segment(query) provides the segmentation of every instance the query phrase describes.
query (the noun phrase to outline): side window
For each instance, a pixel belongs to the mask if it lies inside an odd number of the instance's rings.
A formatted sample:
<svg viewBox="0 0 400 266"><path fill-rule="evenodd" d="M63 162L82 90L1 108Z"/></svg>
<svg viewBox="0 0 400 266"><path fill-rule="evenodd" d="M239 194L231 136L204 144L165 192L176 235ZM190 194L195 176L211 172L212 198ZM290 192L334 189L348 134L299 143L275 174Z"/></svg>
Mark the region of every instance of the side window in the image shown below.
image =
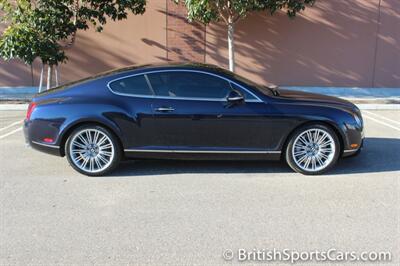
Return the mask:
<svg viewBox="0 0 400 266"><path fill-rule="evenodd" d="M110 87L113 92L120 93L135 95L153 95L148 85L144 75L140 75L136 76L128 77L121 79L117 80L110 83Z"/></svg>
<svg viewBox="0 0 400 266"><path fill-rule="evenodd" d="M248 92L237 85L231 82L231 85L233 89L238 91L242 93L243 94L245 99L248 100L252 100L257 99L256 97Z"/></svg>
<svg viewBox="0 0 400 266"><path fill-rule="evenodd" d="M211 75L195 72L176 71L170 72L163 72L148 74L147 75L154 91L157 96L179 97L190 98L221 99L226 97L231 90L231 88L228 81Z"/></svg>

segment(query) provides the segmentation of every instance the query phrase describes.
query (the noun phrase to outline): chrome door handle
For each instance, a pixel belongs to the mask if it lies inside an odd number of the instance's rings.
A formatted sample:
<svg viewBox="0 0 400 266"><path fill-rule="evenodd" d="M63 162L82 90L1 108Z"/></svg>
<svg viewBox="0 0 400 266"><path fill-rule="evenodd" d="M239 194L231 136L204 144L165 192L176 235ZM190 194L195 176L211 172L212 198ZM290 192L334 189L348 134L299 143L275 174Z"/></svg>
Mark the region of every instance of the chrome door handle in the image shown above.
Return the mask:
<svg viewBox="0 0 400 266"><path fill-rule="evenodd" d="M160 108L156 108L155 111L158 112L171 112L175 110L174 108L170 107L158 107Z"/></svg>

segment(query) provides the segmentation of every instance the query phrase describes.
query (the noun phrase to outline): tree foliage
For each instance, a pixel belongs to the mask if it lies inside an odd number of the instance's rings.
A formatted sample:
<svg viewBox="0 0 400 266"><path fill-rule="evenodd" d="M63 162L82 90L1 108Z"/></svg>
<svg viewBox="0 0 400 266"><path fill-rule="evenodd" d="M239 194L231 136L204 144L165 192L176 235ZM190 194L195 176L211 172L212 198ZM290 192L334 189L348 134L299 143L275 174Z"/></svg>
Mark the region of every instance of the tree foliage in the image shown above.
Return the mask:
<svg viewBox="0 0 400 266"><path fill-rule="evenodd" d="M44 64L51 65L57 65L67 60L64 47L74 38L77 31L89 29L90 25L95 26L97 31L102 31L104 23L105 25L108 19L114 20L121 20L126 18L129 12L136 14L142 14L145 10L146 0L140 0L38 0L34 1L30 0L18 0L10 2L10 0L0 0L0 10L4 13L0 22L4 23L8 26L0 37L0 56L7 60L15 58L22 59L26 64L31 64L36 58L40 58Z"/></svg>
<svg viewBox="0 0 400 266"><path fill-rule="evenodd" d="M191 20L196 20L207 24L213 21L218 21L222 20L227 23L234 23L240 19L245 17L249 12L258 11L267 11L273 15L276 11L284 9L289 17L294 17L297 12L305 9L306 5L312 5L316 0L183 0L188 10L188 18ZM179 2L179 0L175 0L175 2ZM230 17L231 21L228 21Z"/></svg>

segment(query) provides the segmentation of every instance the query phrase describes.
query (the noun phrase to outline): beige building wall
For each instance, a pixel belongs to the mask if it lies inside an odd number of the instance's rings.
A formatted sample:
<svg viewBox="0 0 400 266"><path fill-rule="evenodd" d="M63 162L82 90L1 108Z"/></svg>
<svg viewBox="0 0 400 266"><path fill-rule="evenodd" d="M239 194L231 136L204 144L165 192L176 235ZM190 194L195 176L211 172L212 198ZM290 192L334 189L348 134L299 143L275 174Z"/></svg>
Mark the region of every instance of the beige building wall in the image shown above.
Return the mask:
<svg viewBox="0 0 400 266"><path fill-rule="evenodd" d="M237 73L259 82L283 85L302 86L319 86L400 87L400 0L381 0L381 8L379 0L354 0L350 1L336 0L318 0L313 8L309 8L293 20L288 19L286 15L282 12L272 16L262 13L254 14L239 22L236 29L236 53ZM226 28L222 25L215 25L207 28L207 45L206 62L227 67L227 55Z"/></svg>
<svg viewBox="0 0 400 266"><path fill-rule="evenodd" d="M400 87L400 0L383 0L381 4L380 22L378 30L377 46L375 68L373 85L377 87L386 87L384 86Z"/></svg>
<svg viewBox="0 0 400 266"><path fill-rule="evenodd" d="M316 5L291 20L281 11L272 17L265 12L252 14L238 23L236 29L236 60L238 73L258 82L297 86L400 87L400 0L317 0ZM67 51L70 61L61 67L61 81L67 82L109 69L128 65L171 60L195 60L218 65L227 68L228 64L227 54L226 27L222 25L211 25L206 28L199 26L186 26L185 11L170 5L170 0L149 0L145 14L141 16L131 15L128 20L107 24L103 33L97 33L93 31L80 32L73 48ZM16 61L7 63L0 61L0 86L31 86L30 68ZM39 65L35 63L34 84L38 84Z"/></svg>

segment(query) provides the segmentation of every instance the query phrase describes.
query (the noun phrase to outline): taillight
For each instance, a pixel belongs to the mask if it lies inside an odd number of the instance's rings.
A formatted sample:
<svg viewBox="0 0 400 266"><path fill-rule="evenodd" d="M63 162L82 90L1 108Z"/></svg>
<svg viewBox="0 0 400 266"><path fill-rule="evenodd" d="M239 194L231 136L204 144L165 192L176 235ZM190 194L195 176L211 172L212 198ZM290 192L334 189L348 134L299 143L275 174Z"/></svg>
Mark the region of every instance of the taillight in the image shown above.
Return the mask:
<svg viewBox="0 0 400 266"><path fill-rule="evenodd" d="M31 115L36 106L36 103L32 102L31 102L28 107L26 116L26 120L30 120Z"/></svg>

